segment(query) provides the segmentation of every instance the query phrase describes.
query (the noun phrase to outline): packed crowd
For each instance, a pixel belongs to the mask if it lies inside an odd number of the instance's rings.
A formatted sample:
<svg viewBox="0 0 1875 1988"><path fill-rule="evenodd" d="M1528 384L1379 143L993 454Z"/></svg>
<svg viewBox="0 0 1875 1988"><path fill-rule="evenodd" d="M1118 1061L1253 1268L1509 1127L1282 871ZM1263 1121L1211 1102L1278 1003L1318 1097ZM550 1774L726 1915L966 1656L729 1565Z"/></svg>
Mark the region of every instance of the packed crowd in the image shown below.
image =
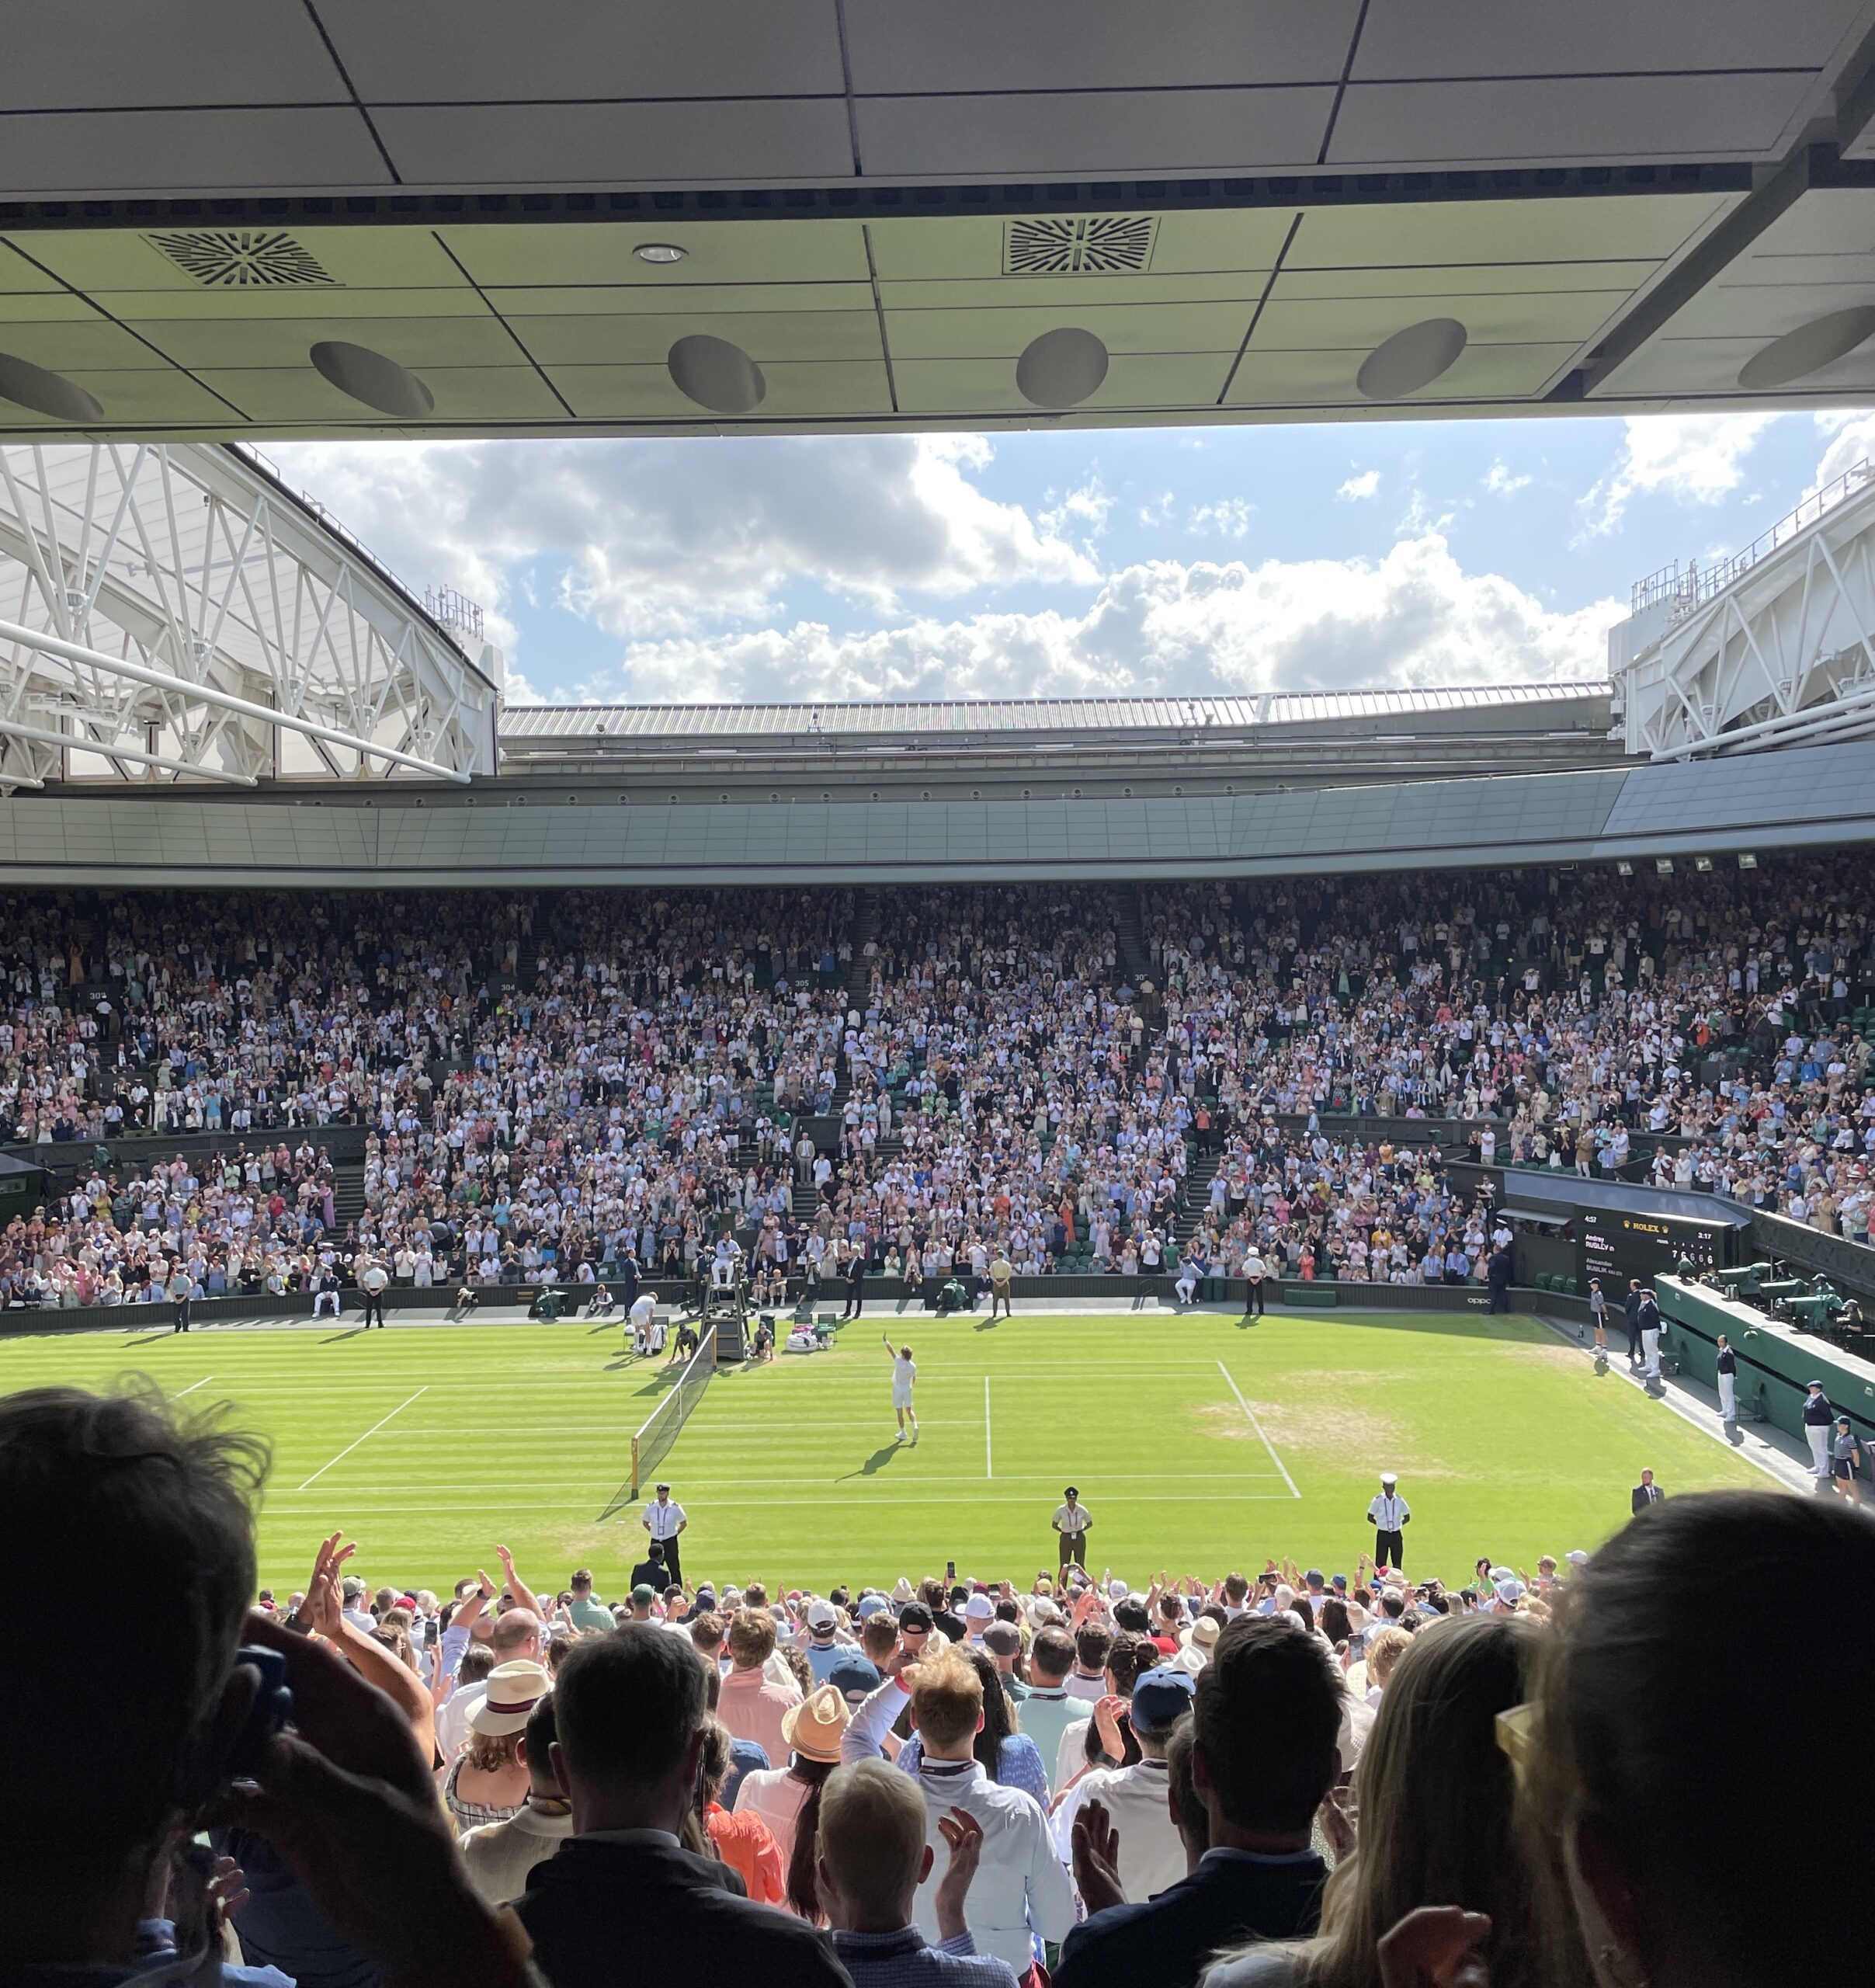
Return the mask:
<svg viewBox="0 0 1875 1988"><path fill-rule="evenodd" d="M0 1642L20 1799L0 1811L0 1977L34 1988L217 1979L271 1987L612 1988L651 1955L677 1956L705 1983L758 1979L793 1988L1408 1988L1461 1982L1468 1988L1777 1988L1815 1971L1809 1927L1849 1926L1875 1865L1852 1817L1818 1847L1818 1794L1875 1687L1875 1660L1849 1614L1825 1611L1801 1664L1777 1611L1748 1604L1714 1622L1714 1568L1733 1596L1858 1592L1875 1577L1875 1521L1845 1502L1735 1492L1651 1502L1603 1548L1522 1574L1481 1561L1478 1581L1457 1592L1360 1566L1351 1581L1271 1563L1260 1577L1093 1583L1074 1568L1023 1589L991 1577L797 1592L664 1583L654 1554L613 1606L581 1569L557 1594L533 1590L507 1555L444 1597L365 1583L341 1534L320 1545L302 1594L256 1593L252 1514L267 1470L265 1445L151 1394L47 1389L0 1399L0 1500L24 1593L107 1595L123 1633L69 1639L50 1665L36 1638Z"/></svg>
<svg viewBox="0 0 1875 1988"><path fill-rule="evenodd" d="M109 1302L154 1295L155 1268L181 1263L198 1293L306 1286L366 1252L407 1284L544 1284L602 1273L691 1278L724 1229L733 1229L768 1298L843 1273L852 1258L926 1288L1000 1255L1024 1275L1061 1267L1150 1275L1189 1257L1235 1273L1253 1253L1286 1270L1405 1281L1476 1271L1491 1211L1454 1198L1439 1152L1714 1191L1866 1241L1875 1158L1875 1094L1856 1005L1875 996L1868 891L1847 856L1665 876L1563 871L1169 886L1134 900L1119 887L1023 887L887 893L866 909L850 891L567 892L540 901L471 892L437 906L383 892L333 898L175 895L10 898L0 937L0 1116L20 1141L55 1149L121 1133L218 1134L236 1154L97 1169L64 1203L0 1237L0 1302ZM1320 1137L1311 1121L1330 1113L1460 1123L1420 1149ZM360 1211L339 1225L320 1128L366 1128ZM1188 1192L1194 1159L1216 1156L1224 1186Z"/></svg>

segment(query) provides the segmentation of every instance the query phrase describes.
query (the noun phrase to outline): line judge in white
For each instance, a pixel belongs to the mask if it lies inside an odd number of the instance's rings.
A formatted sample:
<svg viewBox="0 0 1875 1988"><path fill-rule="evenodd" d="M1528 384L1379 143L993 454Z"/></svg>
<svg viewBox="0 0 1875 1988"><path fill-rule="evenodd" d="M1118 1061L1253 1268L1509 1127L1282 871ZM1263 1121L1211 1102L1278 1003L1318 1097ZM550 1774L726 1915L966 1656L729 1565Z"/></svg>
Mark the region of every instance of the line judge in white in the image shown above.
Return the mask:
<svg viewBox="0 0 1875 1988"><path fill-rule="evenodd" d="M655 1486L654 1500L645 1506L641 1521L651 1540L664 1546L664 1561L671 1583L681 1585L679 1536L687 1527L687 1517L682 1506L671 1500L669 1484L661 1482Z"/></svg>
<svg viewBox="0 0 1875 1988"><path fill-rule="evenodd" d="M1397 1570L1403 1569L1403 1531L1411 1517L1410 1507L1398 1494L1397 1474L1389 1472L1380 1474L1380 1492L1370 1503L1366 1518L1377 1531L1374 1560L1377 1570L1390 1564Z"/></svg>

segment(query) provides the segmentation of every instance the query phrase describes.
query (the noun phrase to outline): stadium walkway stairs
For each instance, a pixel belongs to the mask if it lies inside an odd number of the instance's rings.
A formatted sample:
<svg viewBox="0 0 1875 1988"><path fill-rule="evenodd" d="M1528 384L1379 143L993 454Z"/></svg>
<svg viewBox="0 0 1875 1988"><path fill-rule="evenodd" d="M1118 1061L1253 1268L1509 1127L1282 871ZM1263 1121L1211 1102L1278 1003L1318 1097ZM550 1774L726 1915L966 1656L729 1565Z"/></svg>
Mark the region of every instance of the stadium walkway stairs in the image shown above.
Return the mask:
<svg viewBox="0 0 1875 1988"><path fill-rule="evenodd" d="M1137 989L1142 978L1152 978L1150 954L1145 936L1139 893L1123 893L1116 917L1116 935L1119 964L1129 984Z"/></svg>
<svg viewBox="0 0 1875 1988"><path fill-rule="evenodd" d="M1184 1191L1176 1218L1174 1232L1181 1253L1203 1220L1209 1204L1210 1183L1221 1165L1220 1154L1193 1154L1188 1166Z"/></svg>

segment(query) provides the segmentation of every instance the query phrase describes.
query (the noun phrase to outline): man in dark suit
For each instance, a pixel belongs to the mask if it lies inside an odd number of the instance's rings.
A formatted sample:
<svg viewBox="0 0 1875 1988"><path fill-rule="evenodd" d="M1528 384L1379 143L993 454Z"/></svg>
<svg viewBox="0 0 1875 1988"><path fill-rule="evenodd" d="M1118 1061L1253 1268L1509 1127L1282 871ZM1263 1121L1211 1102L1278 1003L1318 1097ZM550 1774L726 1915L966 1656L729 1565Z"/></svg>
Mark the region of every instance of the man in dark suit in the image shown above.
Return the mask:
<svg viewBox="0 0 1875 1988"><path fill-rule="evenodd" d="M1339 1773L1339 1737L1345 1688L1328 1646L1288 1612L1267 1618L1243 1615L1223 1629L1196 1688L1192 1771L1193 1794L1206 1810L1209 1847L1186 1877L1148 1900L1111 1905L1068 1934L1054 1979L1055 1988L1136 1988L1142 1980L1193 1983L1214 1950L1255 1938L1283 1939L1314 1932L1327 1867L1310 1843L1314 1812ZM1083 1848L1077 1818L1077 1856Z"/></svg>
<svg viewBox="0 0 1875 1988"><path fill-rule="evenodd" d="M550 1751L555 1773L571 1796L575 1833L530 1873L529 1889L516 1906L542 1971L557 1988L615 1988L648 1941L668 1955L707 1955L712 1979L756 1980L773 1988L852 1988L828 1941L804 1921L748 1899L741 1878L725 1864L680 1848L677 1837L694 1800L707 1715L706 1676L688 1639L648 1625L630 1624L611 1635L579 1641L561 1667L554 1691L558 1737Z"/></svg>
<svg viewBox="0 0 1875 1988"><path fill-rule="evenodd" d="M1638 1279L1631 1279L1623 1302L1628 1336L1628 1357L1631 1368L1639 1364L1642 1352L1641 1315L1643 1301L1642 1289Z"/></svg>
<svg viewBox="0 0 1875 1988"><path fill-rule="evenodd" d="M1630 1508L1632 1514L1637 1515L1651 1506L1664 1501L1665 1493L1655 1482L1654 1474L1650 1468L1641 1471L1640 1483L1630 1493Z"/></svg>

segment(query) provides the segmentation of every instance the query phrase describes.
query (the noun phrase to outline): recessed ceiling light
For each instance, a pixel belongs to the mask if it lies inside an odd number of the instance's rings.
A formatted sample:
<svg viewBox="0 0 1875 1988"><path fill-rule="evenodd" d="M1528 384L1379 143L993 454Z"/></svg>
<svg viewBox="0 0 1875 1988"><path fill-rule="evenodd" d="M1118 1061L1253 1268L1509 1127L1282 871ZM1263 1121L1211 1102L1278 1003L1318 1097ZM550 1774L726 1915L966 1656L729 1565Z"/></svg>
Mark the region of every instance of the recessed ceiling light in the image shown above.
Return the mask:
<svg viewBox="0 0 1875 1988"><path fill-rule="evenodd" d="M12 354L0 353L0 398L54 419L72 422L95 422L102 418L102 405L92 394L64 377Z"/></svg>
<svg viewBox="0 0 1875 1988"><path fill-rule="evenodd" d="M1108 349L1096 335L1081 328L1063 327L1041 335L1030 343L1018 360L1016 373L1017 389L1031 404L1047 408L1063 408L1078 405L1092 394L1104 381L1109 367Z"/></svg>
<svg viewBox="0 0 1875 1988"><path fill-rule="evenodd" d="M1440 317L1411 325L1391 335L1375 348L1360 367L1356 383L1363 396L1375 401L1396 401L1421 390L1444 374L1464 353L1469 339L1466 327L1457 319Z"/></svg>
<svg viewBox="0 0 1875 1988"><path fill-rule="evenodd" d="M1773 388L1797 381L1845 356L1875 335L1875 306L1863 305L1843 309L1816 319L1769 342L1747 362L1738 376L1739 386L1750 391Z"/></svg>
<svg viewBox="0 0 1875 1988"><path fill-rule="evenodd" d="M312 345L308 355L312 364L325 379L349 398L389 416L422 419L434 411L434 396L425 384L394 360L371 349L342 341L322 341Z"/></svg>
<svg viewBox="0 0 1875 1988"><path fill-rule="evenodd" d="M697 404L718 413L737 415L751 412L766 398L766 382L760 367L747 353L730 342L707 335L695 334L680 338L669 348L666 364L672 381L686 396Z"/></svg>
<svg viewBox="0 0 1875 1988"><path fill-rule="evenodd" d="M666 266L676 263L685 259L687 251L681 246L668 243L648 242L639 245L633 251L639 259L649 264Z"/></svg>

